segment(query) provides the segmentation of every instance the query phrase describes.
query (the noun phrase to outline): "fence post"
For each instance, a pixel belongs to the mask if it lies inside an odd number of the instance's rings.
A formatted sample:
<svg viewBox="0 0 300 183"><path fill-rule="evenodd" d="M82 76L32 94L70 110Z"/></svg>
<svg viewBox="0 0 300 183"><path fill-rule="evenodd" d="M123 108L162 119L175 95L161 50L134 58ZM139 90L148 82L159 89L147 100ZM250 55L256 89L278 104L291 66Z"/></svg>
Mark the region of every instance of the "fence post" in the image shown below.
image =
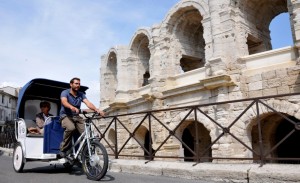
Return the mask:
<svg viewBox="0 0 300 183"><path fill-rule="evenodd" d="M199 150L199 139L198 141L199 135L198 128L198 124L197 111L195 106L194 110L195 122L195 131L196 135L195 139L196 137L195 143L196 141L196 162L199 163L200 163L200 160L199 153L200 155Z"/></svg>
<svg viewBox="0 0 300 183"><path fill-rule="evenodd" d="M148 113L149 127L149 147L150 161L154 159L153 157L152 144L152 135L151 120L151 112Z"/></svg>
<svg viewBox="0 0 300 183"><path fill-rule="evenodd" d="M117 128L117 118L115 115L114 119L115 125L115 159L118 159L118 143Z"/></svg>
<svg viewBox="0 0 300 183"><path fill-rule="evenodd" d="M259 138L260 154L260 166L263 166L263 162L264 164L263 159L264 159L263 156L263 145L262 138L261 123L260 118L259 114L260 116L259 109L258 100L257 98L256 103L257 114L257 118L256 121L257 119L258 128Z"/></svg>

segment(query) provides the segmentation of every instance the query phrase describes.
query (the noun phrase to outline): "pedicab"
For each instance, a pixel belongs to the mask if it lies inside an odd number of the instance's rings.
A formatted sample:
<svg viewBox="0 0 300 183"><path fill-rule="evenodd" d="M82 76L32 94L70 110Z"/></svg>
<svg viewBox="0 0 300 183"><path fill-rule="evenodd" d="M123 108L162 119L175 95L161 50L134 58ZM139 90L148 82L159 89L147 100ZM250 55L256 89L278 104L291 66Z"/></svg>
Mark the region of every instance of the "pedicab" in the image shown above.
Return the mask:
<svg viewBox="0 0 300 183"><path fill-rule="evenodd" d="M13 151L13 167L15 171L19 173L22 172L26 163L32 161L40 161L58 164L63 164L66 168L70 168L77 163L80 163L88 179L99 180L106 174L108 166L108 156L105 147L100 143L99 139L92 130L93 120L98 115L95 113L90 114L82 113L85 117L85 130L81 135L77 135L77 138L73 138L72 145L67 153L67 156L62 158L59 154L59 147L63 137L64 130L61 126L59 116L59 111L61 106L60 95L63 90L70 88L70 84L68 83L45 79L34 79L30 81L20 90L17 105L17 119L15 119L15 137L17 141ZM35 115L40 112L39 105L41 101L46 101L50 103L51 107L50 113L55 116L48 117L45 121L43 134L29 133L28 128L36 126L35 119ZM80 90L84 92L89 88L81 85Z"/></svg>

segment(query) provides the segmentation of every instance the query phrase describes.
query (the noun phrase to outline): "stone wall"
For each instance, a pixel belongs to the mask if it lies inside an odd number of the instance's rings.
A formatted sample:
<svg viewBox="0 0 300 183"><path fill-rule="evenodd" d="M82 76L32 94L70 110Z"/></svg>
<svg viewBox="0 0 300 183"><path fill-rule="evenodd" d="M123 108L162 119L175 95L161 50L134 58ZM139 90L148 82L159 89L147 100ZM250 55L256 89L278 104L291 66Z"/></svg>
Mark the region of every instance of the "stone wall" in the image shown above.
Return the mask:
<svg viewBox="0 0 300 183"><path fill-rule="evenodd" d="M128 46L116 46L110 49L101 59L101 107L106 110L108 115L125 114L141 111L153 110L228 101L281 94L300 92L299 81L299 67L298 63L299 51L299 1L285 0L181 0L171 8L161 23L148 28L141 28L137 30ZM290 13L291 27L295 45L275 50L272 49L269 27L270 22L278 15L286 12ZM233 157L254 157L253 153L247 148L230 135L226 134L213 145L206 156L218 157L222 156ZM205 113L225 128L248 106L244 103L238 102L212 106L204 107ZM243 117L232 126L231 132L248 146L257 149L257 142L253 142L258 132L253 130L255 113L254 109L250 108ZM201 134L198 140L203 143L194 143L193 148L202 149L215 140L222 131L221 127L214 124L205 116L198 112L197 116L198 130ZM266 100L281 113L299 120L299 96ZM177 138L170 138L164 146L156 155L169 156L185 156L183 144ZM158 117L170 128L180 123L184 118L186 111L173 111L157 113ZM153 124L151 136L154 150L168 136L169 132L158 125ZM180 137L184 139L185 129L189 129L191 138L196 138L191 125L195 123L195 118L191 114L175 133ZM125 148L129 154L143 155L143 151L135 140L131 140ZM123 122L129 129L133 130L141 120L142 116L126 116ZM147 122L137 130L137 137L141 144L145 143L145 135L149 129ZM273 144L270 134L275 133L277 126L273 126L274 130L267 132L265 146L270 150ZM121 126L117 131L121 143L129 135ZM271 117L275 112L267 108L261 107L261 116ZM113 131L107 139L113 139Z"/></svg>

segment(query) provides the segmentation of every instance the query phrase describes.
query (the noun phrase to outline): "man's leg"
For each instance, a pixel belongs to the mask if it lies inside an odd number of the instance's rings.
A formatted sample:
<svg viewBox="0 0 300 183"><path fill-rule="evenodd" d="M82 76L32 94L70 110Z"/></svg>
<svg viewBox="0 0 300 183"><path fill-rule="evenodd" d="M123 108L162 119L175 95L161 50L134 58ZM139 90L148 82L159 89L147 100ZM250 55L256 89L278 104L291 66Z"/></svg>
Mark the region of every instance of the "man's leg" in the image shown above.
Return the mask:
<svg viewBox="0 0 300 183"><path fill-rule="evenodd" d="M84 119L82 117L78 116L79 117L75 117L72 119L76 122L75 123L76 128L80 134L84 132L85 128L84 123Z"/></svg>
<svg viewBox="0 0 300 183"><path fill-rule="evenodd" d="M64 134L63 136L63 140L60 145L60 150L61 152L65 152L69 149L67 149L69 146L72 138L72 134L75 129L75 126L73 120L72 122L72 118L66 117L62 119L61 124L62 122L62 127L65 128Z"/></svg>

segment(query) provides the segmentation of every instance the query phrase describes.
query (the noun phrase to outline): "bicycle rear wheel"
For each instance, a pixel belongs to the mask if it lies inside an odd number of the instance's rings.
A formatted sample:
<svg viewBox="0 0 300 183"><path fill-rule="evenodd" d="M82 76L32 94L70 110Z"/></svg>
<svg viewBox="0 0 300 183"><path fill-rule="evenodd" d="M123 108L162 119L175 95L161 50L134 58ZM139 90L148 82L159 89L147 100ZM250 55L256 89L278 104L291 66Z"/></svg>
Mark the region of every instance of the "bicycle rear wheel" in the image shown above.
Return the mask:
<svg viewBox="0 0 300 183"><path fill-rule="evenodd" d="M107 152L105 148L101 143L96 141L92 141L90 145L91 156L89 156L89 154L88 145L85 146L82 152L82 166L85 173L88 179L95 180L99 180L103 177L104 177L107 171L108 167L108 157Z"/></svg>

